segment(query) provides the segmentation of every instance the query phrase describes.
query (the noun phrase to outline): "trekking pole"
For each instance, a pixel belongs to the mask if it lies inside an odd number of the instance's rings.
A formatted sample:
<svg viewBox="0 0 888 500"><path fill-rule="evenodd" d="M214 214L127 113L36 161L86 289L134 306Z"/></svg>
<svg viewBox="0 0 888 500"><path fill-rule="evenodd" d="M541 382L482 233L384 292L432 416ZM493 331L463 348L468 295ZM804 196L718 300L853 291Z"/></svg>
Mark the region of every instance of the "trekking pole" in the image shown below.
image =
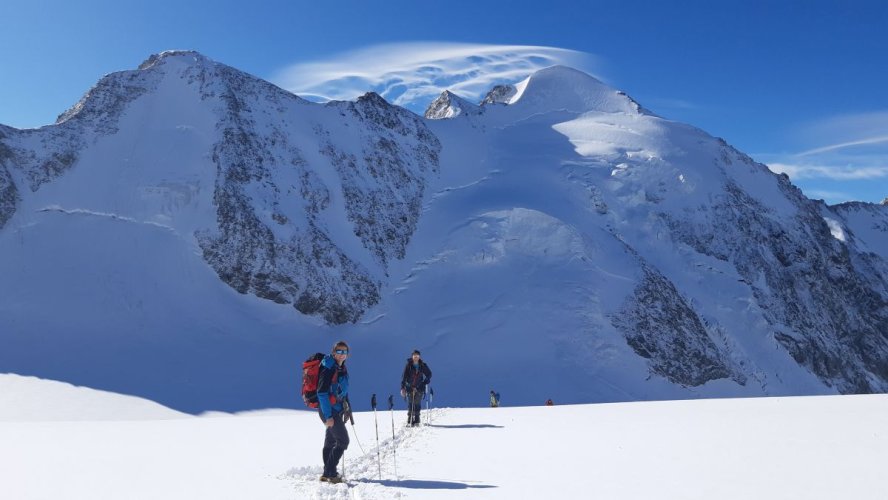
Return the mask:
<svg viewBox="0 0 888 500"><path fill-rule="evenodd" d="M390 395L388 399L389 404L392 418L392 429L393 441L392 439L393 447L393 455L395 474L395 479L398 479L397 467L396 452L396 440L394 423L393 408L394 405L393 400L393 395Z"/></svg>
<svg viewBox="0 0 888 500"><path fill-rule="evenodd" d="M427 384L424 390L426 398L426 419L425 424L427 427L430 423L431 414L430 413L430 397L428 397L429 391L429 387Z"/></svg>
<svg viewBox="0 0 888 500"><path fill-rule="evenodd" d="M434 410L433 401L434 392L433 388L429 387L429 402L432 410L433 408ZM430 415L431 417L431 412Z"/></svg>
<svg viewBox="0 0 888 500"><path fill-rule="evenodd" d="M407 421L408 427L411 422L412 416L412 408L410 398L410 393L407 392L406 391L402 397L407 405L407 409L408 419Z"/></svg>
<svg viewBox="0 0 888 500"><path fill-rule="evenodd" d="M415 392L415 388L411 388L410 392L407 399L408 407L408 426L412 426L414 419L414 414Z"/></svg>
<svg viewBox="0 0 888 500"><path fill-rule="evenodd" d="M353 433L361 451L362 455L366 453L363 448L356 431L350 403L347 395L343 402L343 410L345 415L352 425ZM345 423L345 420L342 422Z"/></svg>
<svg viewBox="0 0 888 500"><path fill-rule="evenodd" d="M373 410L374 414L374 419L376 435L377 449L377 457L379 476L380 481L382 480L381 473L381 463L380 452L379 437L378 428L377 411L376 412L377 405L377 400L375 392L371 399L371 406Z"/></svg>
<svg viewBox="0 0 888 500"><path fill-rule="evenodd" d="M418 391L417 390L413 398L413 404L416 404L416 397L419 396L419 403L416 407L416 421L417 419L416 425L423 426L422 419L422 399L424 394ZM426 414L426 420L430 417Z"/></svg>

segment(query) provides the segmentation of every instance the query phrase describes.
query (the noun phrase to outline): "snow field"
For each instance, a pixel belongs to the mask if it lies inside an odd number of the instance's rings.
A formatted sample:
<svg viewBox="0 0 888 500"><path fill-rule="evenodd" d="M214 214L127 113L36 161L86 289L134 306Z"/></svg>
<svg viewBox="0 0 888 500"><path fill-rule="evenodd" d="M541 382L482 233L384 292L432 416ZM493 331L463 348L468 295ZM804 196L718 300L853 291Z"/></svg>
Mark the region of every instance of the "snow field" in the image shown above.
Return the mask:
<svg viewBox="0 0 888 500"><path fill-rule="evenodd" d="M351 486L319 483L324 428L315 412L278 410L159 419L153 406L142 420L88 420L68 412L68 421L52 420L53 400L59 393L32 386L26 390L46 402L43 413L0 422L0 471L0 498L19 499L326 499L518 499L522 498L693 499L883 499L888 483L882 467L888 458L888 438L883 421L888 411L888 395L737 399L525 407L433 409L429 426L405 429L406 412L378 411L381 476L379 470L373 412L356 412L344 469ZM106 392L94 409L112 411L121 403ZM0 408L0 415L10 415L7 399ZM398 448L392 447L392 423Z"/></svg>

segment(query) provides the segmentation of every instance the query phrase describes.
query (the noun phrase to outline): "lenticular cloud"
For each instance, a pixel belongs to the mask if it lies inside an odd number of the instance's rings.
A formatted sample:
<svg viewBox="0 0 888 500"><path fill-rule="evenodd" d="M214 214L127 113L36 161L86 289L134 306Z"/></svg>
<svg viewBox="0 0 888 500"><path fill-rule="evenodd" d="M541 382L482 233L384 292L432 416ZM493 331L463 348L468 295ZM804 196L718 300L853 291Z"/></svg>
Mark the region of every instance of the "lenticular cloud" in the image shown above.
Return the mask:
<svg viewBox="0 0 888 500"><path fill-rule="evenodd" d="M437 43L408 43L379 45L339 55L328 61L303 63L290 66L270 79L278 85L310 100L320 101L353 99L369 91L374 91L390 102L421 113L430 102L446 89L470 100L479 101L490 88L497 84L517 82L539 69L558 64L568 65L589 72L594 61L591 55L571 50L551 47Z"/></svg>

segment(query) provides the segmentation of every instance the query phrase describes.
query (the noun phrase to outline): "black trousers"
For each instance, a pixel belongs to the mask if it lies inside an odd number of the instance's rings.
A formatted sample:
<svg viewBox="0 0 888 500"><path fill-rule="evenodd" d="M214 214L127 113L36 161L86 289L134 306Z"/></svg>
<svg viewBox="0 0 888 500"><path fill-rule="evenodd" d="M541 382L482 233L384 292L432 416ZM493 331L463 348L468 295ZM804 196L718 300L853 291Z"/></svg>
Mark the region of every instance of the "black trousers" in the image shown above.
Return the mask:
<svg viewBox="0 0 888 500"><path fill-rule="evenodd" d="M347 429L340 413L334 412L332 417L334 422L333 427L327 427L325 437L324 446L322 451L324 467L323 475L326 477L333 477L338 475L337 466L343 454L348 447L350 441ZM322 421L324 420L323 414L319 410L319 415Z"/></svg>
<svg viewBox="0 0 888 500"><path fill-rule="evenodd" d="M420 424L420 416L423 394L417 390L414 389L407 393L408 413L408 424Z"/></svg>

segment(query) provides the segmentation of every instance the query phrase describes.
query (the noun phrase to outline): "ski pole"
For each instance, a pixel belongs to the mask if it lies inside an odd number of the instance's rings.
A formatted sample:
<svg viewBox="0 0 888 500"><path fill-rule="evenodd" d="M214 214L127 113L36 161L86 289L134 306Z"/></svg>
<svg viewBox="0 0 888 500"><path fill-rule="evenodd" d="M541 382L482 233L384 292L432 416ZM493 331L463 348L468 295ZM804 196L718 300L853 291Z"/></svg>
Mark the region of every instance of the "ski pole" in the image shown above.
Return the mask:
<svg viewBox="0 0 888 500"><path fill-rule="evenodd" d="M375 392L371 399L371 406L373 410L374 414L374 419L376 436L377 448L377 457L379 476L380 481L382 480L381 473L381 460L380 453L379 436L378 429L377 410L376 412L377 404L377 400Z"/></svg>
<svg viewBox="0 0 888 500"><path fill-rule="evenodd" d="M393 455L395 474L395 479L398 479L397 467L396 452L396 440L394 423L393 408L394 405L393 400L393 395L390 395L388 400L390 408L392 419L392 429L393 441L392 439L393 447Z"/></svg>
<svg viewBox="0 0 888 500"><path fill-rule="evenodd" d="M432 409L434 408L433 404L433 400L434 392L433 388L429 387L429 402Z"/></svg>

